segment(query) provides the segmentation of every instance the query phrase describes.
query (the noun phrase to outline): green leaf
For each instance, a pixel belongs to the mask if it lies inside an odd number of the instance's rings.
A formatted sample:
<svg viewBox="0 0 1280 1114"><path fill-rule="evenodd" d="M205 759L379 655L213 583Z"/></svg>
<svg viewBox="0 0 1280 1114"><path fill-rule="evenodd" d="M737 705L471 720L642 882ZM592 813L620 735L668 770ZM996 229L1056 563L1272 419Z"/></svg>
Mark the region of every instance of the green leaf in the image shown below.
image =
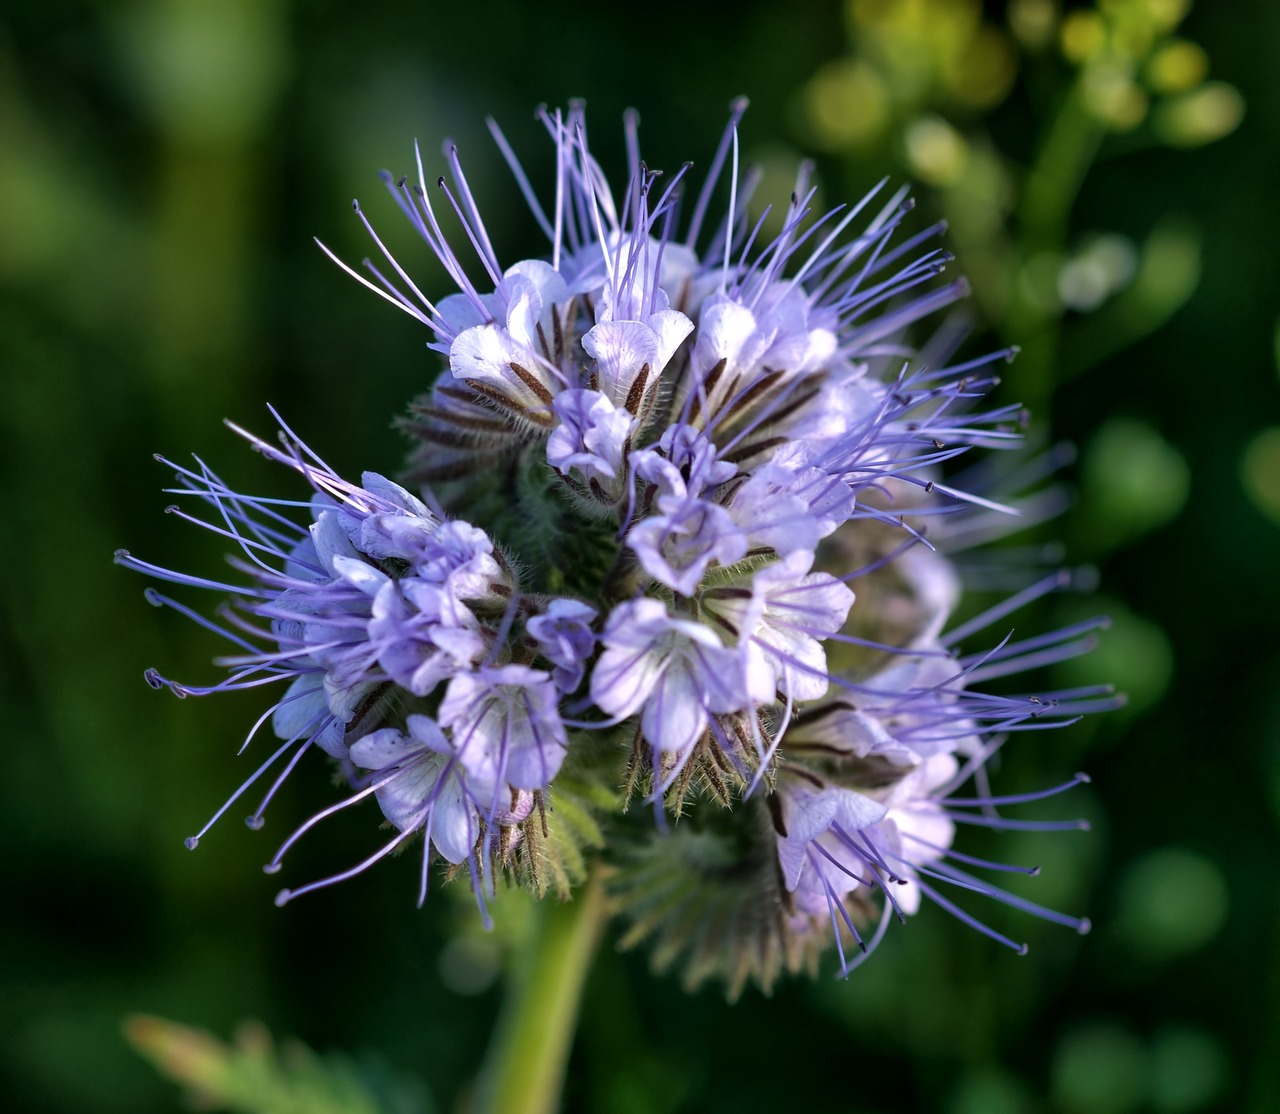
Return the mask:
<svg viewBox="0 0 1280 1114"><path fill-rule="evenodd" d="M203 1109L253 1114L423 1114L432 1108L420 1086L393 1079L336 1055L320 1056L296 1041L288 1041L278 1049L265 1027L254 1021L242 1023L232 1044L224 1043L212 1034L160 1018L139 1015L126 1019L125 1036L132 1046L164 1075L186 1089L188 1102Z"/></svg>
<svg viewBox="0 0 1280 1114"><path fill-rule="evenodd" d="M694 808L665 835L637 825L615 861L616 870L608 885L617 910L629 924L618 945L624 949L648 941L654 968L660 972L677 966L689 991L712 979L724 980L728 999L735 1000L748 982L756 982L766 994L782 972L815 974L818 958L829 938L829 930L790 910L777 862L774 837L766 809L758 797L737 803L738 823L734 825L720 807Z"/></svg>
<svg viewBox="0 0 1280 1114"><path fill-rule="evenodd" d="M1241 481L1247 494L1257 509L1275 522L1280 523L1280 427L1271 427L1260 431L1249 441L1242 456L1240 466Z"/></svg>
<svg viewBox="0 0 1280 1114"><path fill-rule="evenodd" d="M1096 367L1160 328L1186 304L1198 287L1201 267L1201 241L1197 229L1176 218L1163 221L1156 225L1141 246L1135 278L1127 288L1085 319L1074 323L1064 342L1064 362L1069 378Z"/></svg>
<svg viewBox="0 0 1280 1114"><path fill-rule="evenodd" d="M596 733L587 736L575 735L571 741L568 759L549 790L543 792L541 805L523 824L523 838L512 861L518 866L517 875L539 899L552 890L563 901L587 878L589 853L606 843L600 817L617 811L621 803L617 788L619 755L614 733Z"/></svg>
<svg viewBox="0 0 1280 1114"><path fill-rule="evenodd" d="M1111 418L1102 425L1085 451L1082 470L1083 490L1082 511L1087 520L1087 543L1096 552L1112 549L1169 522L1181 512L1190 492L1190 469L1182 454L1148 423L1132 419Z"/></svg>

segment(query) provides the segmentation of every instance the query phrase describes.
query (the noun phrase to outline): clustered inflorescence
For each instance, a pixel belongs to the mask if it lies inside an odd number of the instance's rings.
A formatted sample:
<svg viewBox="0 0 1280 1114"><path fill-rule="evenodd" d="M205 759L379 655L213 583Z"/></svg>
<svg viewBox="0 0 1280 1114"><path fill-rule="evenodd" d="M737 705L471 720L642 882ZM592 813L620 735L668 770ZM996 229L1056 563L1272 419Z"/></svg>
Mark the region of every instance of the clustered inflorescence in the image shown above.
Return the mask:
<svg viewBox="0 0 1280 1114"><path fill-rule="evenodd" d="M754 175L738 173L739 102L702 186L686 194L690 166L664 178L639 160L635 117L627 118L627 189L616 197L588 149L582 108L538 114L556 150L554 195L545 207L497 126L490 126L551 252L502 267L452 147L445 148L451 182L385 178L393 198L451 277L458 292L429 301L360 214L384 260L354 277L424 325L449 368L402 422L415 444L402 484L366 472L358 485L341 478L282 422L278 445L234 427L258 451L301 475L311 499L290 504L236 493L205 466L177 467L180 495L205 506L206 520L174 509L237 544L238 584L164 571L122 552L117 560L161 579L231 595L213 620L149 588L151 602L175 607L233 643L224 681L201 689L146 674L181 695L267 686L276 696L249 738L269 728L281 743L217 815L260 779L269 784L250 826L308 750L335 760L352 792L297 829L266 869L326 815L373 797L394 834L346 872L280 893L279 902L348 877L416 840L422 846L420 901L436 859L466 875L483 912L500 879L567 896L593 860L603 862L630 941L651 937L660 963L684 956L689 981L718 974L737 987L812 965L833 937L846 973L925 897L1005 944L1018 946L953 902L956 893L982 894L1084 930L1086 922L1038 907L966 869L1022 870L952 851L955 826L1078 827L1080 823L1005 819L997 808L1057 792L1000 798L987 788L988 761L1011 733L1062 724L1112 701L1104 688L1031 695L991 695L983 683L1080 653L1097 622L1018 641L994 623L1071 578L1053 572L961 626L949 626L962 583L949 553L995 535L1010 506L945 478L958 455L1019 444L1019 408L981 404L1007 351L952 365L945 337L921 352L907 345L909 327L964 295L964 283L935 281L949 257L927 244L941 229L897 237L911 203L903 192L814 216L804 171L778 229L746 216ZM714 228L707 217L723 178L729 207ZM978 653L958 647L989 628L993 637Z"/></svg>

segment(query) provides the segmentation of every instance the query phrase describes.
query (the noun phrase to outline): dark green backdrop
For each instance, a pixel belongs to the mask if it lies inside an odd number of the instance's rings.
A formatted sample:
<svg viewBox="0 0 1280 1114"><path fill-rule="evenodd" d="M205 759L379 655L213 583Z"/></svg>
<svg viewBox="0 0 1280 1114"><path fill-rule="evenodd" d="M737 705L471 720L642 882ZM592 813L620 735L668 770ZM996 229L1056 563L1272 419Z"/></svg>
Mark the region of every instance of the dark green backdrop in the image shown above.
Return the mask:
<svg viewBox="0 0 1280 1114"><path fill-rule="evenodd" d="M6 911L0 915L0 1076L6 1110L110 1113L178 1109L180 1097L123 1043L123 1016L151 1012L228 1035L240 1019L422 1076L437 1108L446 1111L477 1065L501 997L497 986L466 994L441 976L442 956L484 967L486 942L445 945L466 909L439 889L420 913L407 860L279 911L260 864L329 790L319 767L298 773L256 835L231 817L192 855L181 845L246 772L232 754L259 705L250 697L179 702L144 686L146 665L192 680L212 677L213 638L143 603L142 581L110 563L118 545L168 565L217 571L217 546L162 513L166 473L149 455L199 453L245 489L288 488L220 426L223 416L267 430L269 401L341 471L395 470L403 450L388 421L436 370L420 329L348 281L310 242L316 234L355 261L367 250L348 203L357 194L405 246L375 172L409 170L415 136L433 160L443 135L456 137L505 259L538 249L481 123L493 113L536 168L545 153L531 110L585 96L601 158L620 165L622 109L637 106L653 166L706 157L735 93L749 94L745 153L805 149L799 91L816 69L847 49L839 5L743 2L718 15L695 5L288 3L69 3L11 9L0 24L0 453L5 488L0 833ZM1280 49L1280 8L1265 0L1201 4L1184 26L1249 105L1242 127L1221 142L1188 152L1111 143L1084 186L1071 226L1144 236L1160 218L1182 214L1203 236L1200 288L1171 324L1055 393L1054 433L1087 446L1104 417L1135 418L1160 433L1189 466L1190 497L1177 517L1121 546L1092 545L1087 505L1067 521L1073 558L1099 560L1103 593L1159 629L1100 653L1093 673L1157 652L1152 694L1102 724L1020 741L1012 777L1039 783L1083 767L1095 782L1070 805L1095 819L1095 832L1026 847L1057 879L1040 892L1094 918L1088 938L993 913L1033 944L1021 961L928 909L848 982L793 983L729 1007L714 988L691 996L607 944L590 983L565 1101L571 1110L1162 1111L1280 1107L1276 829L1280 808L1279 532L1240 480L1245 444L1280 421L1274 346L1280 303L1280 88L1266 78ZM352 859L338 823L304 844L290 869L305 879ZM821 158L826 200L859 194L883 167ZM991 120L1007 151L1031 150L1034 107L1011 100ZM423 288L442 289L440 274L421 265Z"/></svg>

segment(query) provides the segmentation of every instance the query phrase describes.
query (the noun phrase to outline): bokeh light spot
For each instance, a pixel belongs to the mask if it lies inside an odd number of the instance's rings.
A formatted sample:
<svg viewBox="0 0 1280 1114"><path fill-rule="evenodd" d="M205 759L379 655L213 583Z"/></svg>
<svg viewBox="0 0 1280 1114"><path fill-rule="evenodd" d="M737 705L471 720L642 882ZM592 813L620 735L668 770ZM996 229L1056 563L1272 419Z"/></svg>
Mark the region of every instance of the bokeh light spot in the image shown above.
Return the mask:
<svg viewBox="0 0 1280 1114"><path fill-rule="evenodd" d="M1228 908L1228 890L1226 881L1219 867L1205 856L1183 848L1164 847L1145 855L1129 866L1120 883L1120 909L1115 923L1132 947L1152 959L1163 960L1191 952L1203 946L1218 934L1226 920Z"/></svg>
<svg viewBox="0 0 1280 1114"><path fill-rule="evenodd" d="M1030 1114L1035 1107L1025 1088L1015 1077L998 1069L986 1069L969 1073L961 1080L947 1109L948 1114Z"/></svg>
<svg viewBox="0 0 1280 1114"><path fill-rule="evenodd" d="M1150 1105L1164 1114L1183 1114L1208 1108L1220 1098L1225 1088L1230 1068L1227 1055L1220 1042L1203 1030L1179 1027L1166 1029L1156 1035L1150 1047Z"/></svg>
<svg viewBox="0 0 1280 1114"><path fill-rule="evenodd" d="M1243 96L1232 86L1222 82L1209 82L1195 90L1170 99L1159 105L1153 120L1155 131L1165 143L1179 147L1193 147L1209 143L1232 133L1243 119L1245 107Z"/></svg>
<svg viewBox="0 0 1280 1114"><path fill-rule="evenodd" d="M1170 40L1157 49L1148 63L1146 74L1148 83L1154 91L1165 94L1187 92L1202 82L1208 74L1208 59L1203 49L1196 44L1185 40Z"/></svg>
<svg viewBox="0 0 1280 1114"><path fill-rule="evenodd" d="M1092 519L1091 539L1101 548L1109 548L1156 528L1173 519L1182 510L1190 491L1190 469L1183 455L1148 423L1128 418L1114 418L1105 422L1088 446L1083 463L1084 501Z"/></svg>
<svg viewBox="0 0 1280 1114"><path fill-rule="evenodd" d="M889 100L883 81L873 68L860 61L846 59L829 64L818 71L806 86L803 97L806 117L818 143L831 150L868 144L875 141L889 124Z"/></svg>
<svg viewBox="0 0 1280 1114"><path fill-rule="evenodd" d="M1140 1041L1131 1033L1110 1022L1098 1022L1071 1032L1063 1038L1055 1052L1052 1074L1052 1090L1056 1108L1074 1114L1117 1114L1137 1108L1144 1098L1144 1081L1147 1069L1146 1057Z"/></svg>
<svg viewBox="0 0 1280 1114"><path fill-rule="evenodd" d="M1280 427L1271 427L1260 432L1246 446L1240 465L1241 479L1246 492L1256 507L1275 522L1280 523Z"/></svg>
<svg viewBox="0 0 1280 1114"><path fill-rule="evenodd" d="M926 116L913 121L907 128L904 139L907 161L914 175L930 185L946 186L956 183L965 172L968 160L967 144L958 131L940 117Z"/></svg>

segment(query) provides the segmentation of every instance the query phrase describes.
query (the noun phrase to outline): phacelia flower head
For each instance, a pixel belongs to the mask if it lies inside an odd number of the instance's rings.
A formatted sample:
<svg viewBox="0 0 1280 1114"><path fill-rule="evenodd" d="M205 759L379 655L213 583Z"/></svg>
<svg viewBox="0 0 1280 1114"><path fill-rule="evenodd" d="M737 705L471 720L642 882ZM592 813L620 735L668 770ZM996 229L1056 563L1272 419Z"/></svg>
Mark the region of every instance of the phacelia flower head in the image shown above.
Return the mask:
<svg viewBox="0 0 1280 1114"><path fill-rule="evenodd" d="M282 744L231 798L271 774L254 826L283 778L313 749L335 761L350 790L290 835L268 867L333 811L375 802L394 834L341 874L281 892L282 901L351 876L414 841L421 843L420 901L435 863L466 876L485 910L502 881L569 896L593 858L608 859L629 942L652 935L661 957L686 952L690 980L721 974L731 988L809 967L833 939L845 973L927 901L1014 948L1014 941L963 906L974 893L1082 929L1085 921L1038 907L964 869L1019 870L953 848L964 825L1073 827L1079 824L1006 819L1000 809L1033 798L992 794L987 764L1007 739L1110 706L1106 689L1007 694L1002 679L1087 650L1092 624L1015 640L1003 623L1028 603L1071 582L1053 573L958 625L963 583L946 546L995 536L988 522L1015 509L992 492L953 481L957 457L1019 444L1020 408L984 402L1008 350L956 363L919 357L912 332L967 292L963 280L946 281L937 227L904 235L911 199L880 187L856 204L817 213L806 167L783 213L754 208L755 175L739 171L740 101L703 177L686 165L665 176L641 160L637 116L626 117L627 172L616 191L588 147L583 107L537 113L555 156L554 179L536 186L497 125L490 127L546 248L538 259L503 258L449 143L437 178L419 151L413 176L383 175L392 198L453 284L440 298L423 291L355 205L376 250L361 273L331 255L355 279L415 320L441 363L402 423L416 445L399 483L367 472L358 486L342 479L283 425L280 447L244 433L255 450L295 471L311 492L288 503L233 492L202 464L178 470L180 496L204 506L205 518L178 511L236 546L234 583L169 572L122 553L120 563L164 580L229 596L215 620L149 591L231 642L224 681L197 689L148 673L150 682L182 694L264 687L276 696L248 738L268 724ZM658 824L622 816L637 795L655 807Z"/></svg>

